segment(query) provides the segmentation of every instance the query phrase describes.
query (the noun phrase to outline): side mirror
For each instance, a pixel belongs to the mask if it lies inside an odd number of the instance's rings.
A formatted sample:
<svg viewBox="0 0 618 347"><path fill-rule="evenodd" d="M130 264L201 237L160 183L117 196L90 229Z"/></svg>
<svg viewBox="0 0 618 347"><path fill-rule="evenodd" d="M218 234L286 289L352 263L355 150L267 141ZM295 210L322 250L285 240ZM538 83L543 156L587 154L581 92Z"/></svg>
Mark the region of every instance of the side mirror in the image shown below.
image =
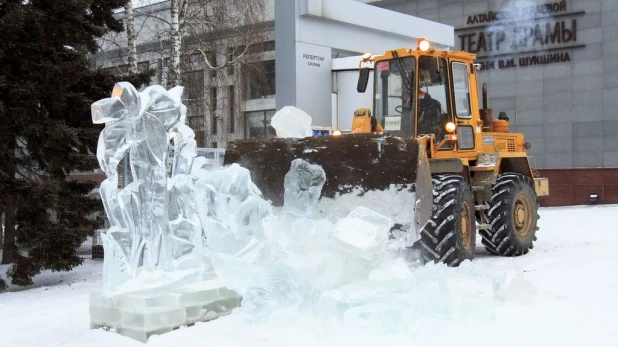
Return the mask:
<svg viewBox="0 0 618 347"><path fill-rule="evenodd" d="M366 90L368 83L369 76L370 72L370 70L368 67L364 67L359 70L359 76L357 86L357 91L360 93L364 93Z"/></svg>

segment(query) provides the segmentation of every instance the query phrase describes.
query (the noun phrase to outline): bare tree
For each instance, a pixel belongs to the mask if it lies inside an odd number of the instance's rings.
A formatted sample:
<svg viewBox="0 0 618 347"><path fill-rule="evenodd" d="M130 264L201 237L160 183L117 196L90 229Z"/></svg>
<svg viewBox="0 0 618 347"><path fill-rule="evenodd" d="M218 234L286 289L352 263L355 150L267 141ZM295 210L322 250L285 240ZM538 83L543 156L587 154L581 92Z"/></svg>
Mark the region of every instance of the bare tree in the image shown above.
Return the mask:
<svg viewBox="0 0 618 347"><path fill-rule="evenodd" d="M131 74L137 72L137 39L135 30L134 25L134 20L133 5L132 1L128 1L124 7L125 11L125 27L127 36L128 56L128 70Z"/></svg>
<svg viewBox="0 0 618 347"><path fill-rule="evenodd" d="M247 83L244 74L246 68L258 70L265 50L274 51L273 31L266 21L268 0L204 0L192 2L182 22L186 42L183 46L182 65L183 70L202 70L206 72L207 86L203 103L203 109L208 111L209 116L204 119L205 142L210 146L223 144L232 139L242 137L243 119L245 92L243 86Z"/></svg>
<svg viewBox="0 0 618 347"><path fill-rule="evenodd" d="M138 56L151 61L158 60L160 73L159 82L169 88L175 85L185 85L184 98L188 108L188 122L195 131L199 146L210 146L223 144L232 139L242 137L244 102L246 92L244 86L247 82L243 76L245 71L260 72L263 68L262 60L274 60L274 36L273 28L266 19L271 0L169 0L152 5L133 8L134 15L130 16L128 8L124 11L128 23L130 17L134 17ZM108 67L123 65L130 61L127 55L128 36L108 36L101 46L101 54ZM270 56L264 58L264 51L270 51Z"/></svg>
<svg viewBox="0 0 618 347"><path fill-rule="evenodd" d="M170 31L171 43L170 66L168 74L168 86L173 86L179 84L181 72L180 65L183 31L184 23L181 27L181 22L184 22L186 15L189 3L189 0L171 0L171 12Z"/></svg>

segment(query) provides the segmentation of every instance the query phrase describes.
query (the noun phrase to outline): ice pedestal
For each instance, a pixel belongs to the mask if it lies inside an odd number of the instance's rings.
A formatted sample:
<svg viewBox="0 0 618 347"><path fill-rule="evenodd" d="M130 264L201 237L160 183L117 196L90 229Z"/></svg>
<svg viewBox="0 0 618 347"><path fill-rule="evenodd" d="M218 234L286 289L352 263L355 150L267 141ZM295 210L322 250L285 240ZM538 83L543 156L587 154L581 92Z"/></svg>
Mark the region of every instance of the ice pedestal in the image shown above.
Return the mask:
<svg viewBox="0 0 618 347"><path fill-rule="evenodd" d="M171 287L141 290L129 292L107 292L103 290L95 290L90 293L90 322L91 328L105 327L113 329L123 336L127 336L142 342L146 342L150 336L167 332L177 328L195 323L199 321L208 321L230 313L235 308L240 306L241 297L235 292L224 287L220 280L213 278L176 287Z"/></svg>

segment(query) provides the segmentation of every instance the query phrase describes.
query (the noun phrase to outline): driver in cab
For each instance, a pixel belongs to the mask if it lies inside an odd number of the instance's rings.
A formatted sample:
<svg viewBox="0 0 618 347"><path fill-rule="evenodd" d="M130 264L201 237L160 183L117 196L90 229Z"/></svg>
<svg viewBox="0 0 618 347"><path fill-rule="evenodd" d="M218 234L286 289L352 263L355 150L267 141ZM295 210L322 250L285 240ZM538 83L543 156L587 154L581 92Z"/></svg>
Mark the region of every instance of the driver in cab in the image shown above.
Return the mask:
<svg viewBox="0 0 618 347"><path fill-rule="evenodd" d="M417 93L418 121L417 120L418 134L434 134L438 135L440 133L439 120L439 103L431 97L430 93L423 91L420 86ZM408 114L411 119L413 116L412 112L413 108L412 98L410 97L410 93L404 93L404 103L403 108L404 114ZM421 70L420 73L419 78L421 86L425 83L431 83L431 76L428 70Z"/></svg>

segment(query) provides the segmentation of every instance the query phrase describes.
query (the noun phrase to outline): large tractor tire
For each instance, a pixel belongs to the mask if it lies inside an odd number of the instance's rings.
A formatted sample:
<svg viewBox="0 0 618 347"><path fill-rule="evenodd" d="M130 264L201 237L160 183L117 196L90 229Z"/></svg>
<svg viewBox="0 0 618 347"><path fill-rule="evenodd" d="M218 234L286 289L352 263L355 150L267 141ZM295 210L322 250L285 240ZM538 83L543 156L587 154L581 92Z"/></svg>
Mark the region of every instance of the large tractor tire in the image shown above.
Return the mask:
<svg viewBox="0 0 618 347"><path fill-rule="evenodd" d="M464 260L474 258L476 234L476 221L473 197L469 184L463 177L455 175L438 175L433 178L433 205L430 219L420 232L419 246L423 262L438 262L445 263L450 266L457 266Z"/></svg>
<svg viewBox="0 0 618 347"><path fill-rule="evenodd" d="M531 182L523 175L515 173L504 173L497 178L496 183L492 189L492 199L488 215L491 228L487 230L481 230L482 243L490 253L505 256L517 256L526 254L531 249L536 238L535 234L538 229L537 224L538 218L538 204L536 194Z"/></svg>

